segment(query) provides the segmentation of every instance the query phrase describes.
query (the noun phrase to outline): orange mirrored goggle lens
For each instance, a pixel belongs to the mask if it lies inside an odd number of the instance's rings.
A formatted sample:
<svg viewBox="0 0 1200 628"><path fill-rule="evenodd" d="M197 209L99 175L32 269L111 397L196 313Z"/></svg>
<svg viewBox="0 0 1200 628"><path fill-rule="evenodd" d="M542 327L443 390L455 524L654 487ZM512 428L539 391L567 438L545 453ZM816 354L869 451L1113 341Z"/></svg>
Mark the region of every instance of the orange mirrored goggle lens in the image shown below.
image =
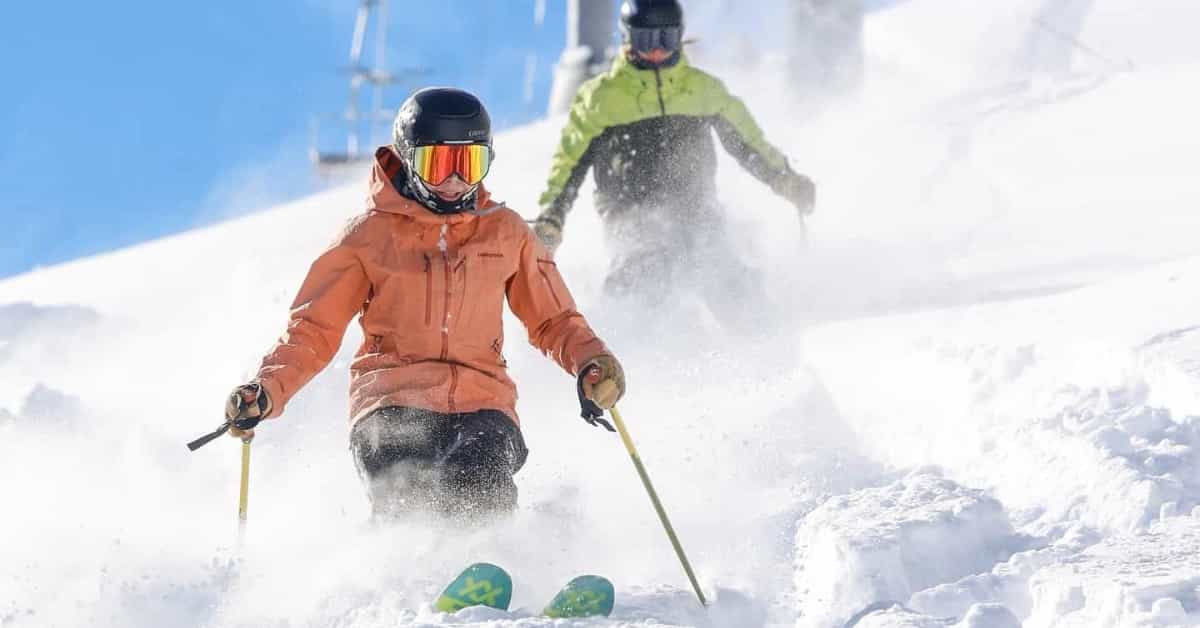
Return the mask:
<svg viewBox="0 0 1200 628"><path fill-rule="evenodd" d="M489 146L480 144L440 144L414 147L412 162L415 174L425 182L432 185L441 185L452 175L458 175L466 184L473 185L477 184L487 175L490 165L491 151Z"/></svg>

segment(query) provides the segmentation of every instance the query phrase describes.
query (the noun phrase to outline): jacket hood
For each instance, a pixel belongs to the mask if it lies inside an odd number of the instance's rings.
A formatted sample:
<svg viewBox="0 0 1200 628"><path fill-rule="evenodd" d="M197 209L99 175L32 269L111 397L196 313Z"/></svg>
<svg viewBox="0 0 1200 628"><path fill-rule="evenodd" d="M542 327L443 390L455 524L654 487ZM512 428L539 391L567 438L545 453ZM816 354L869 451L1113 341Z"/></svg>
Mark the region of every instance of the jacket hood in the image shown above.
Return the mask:
<svg viewBox="0 0 1200 628"><path fill-rule="evenodd" d="M418 202L402 195L392 182L393 177L403 168L403 164L389 146L381 146L376 151L370 179L367 209L406 216L419 222L434 223L457 223L475 219L480 214L499 206L491 200L490 193L481 182L477 188L475 209L454 214L437 214Z"/></svg>

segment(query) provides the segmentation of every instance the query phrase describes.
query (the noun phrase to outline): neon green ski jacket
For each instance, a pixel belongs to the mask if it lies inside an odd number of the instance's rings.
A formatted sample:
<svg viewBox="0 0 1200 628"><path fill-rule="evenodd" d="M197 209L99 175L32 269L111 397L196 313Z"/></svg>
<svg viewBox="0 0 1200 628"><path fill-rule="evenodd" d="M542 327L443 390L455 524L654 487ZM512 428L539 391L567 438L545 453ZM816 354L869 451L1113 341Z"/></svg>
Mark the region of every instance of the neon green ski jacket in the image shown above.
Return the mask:
<svg viewBox="0 0 1200 628"><path fill-rule="evenodd" d="M647 207L679 208L715 197L716 153L711 131L715 131L727 151L754 176L775 190L783 177L793 174L783 154L769 143L741 100L729 93L720 80L690 65L683 54L673 67L638 69L621 53L608 72L586 82L577 93L553 161L547 187L538 201L543 209L538 221L547 221L561 228L589 169L593 167L596 184L596 207L602 216Z"/></svg>

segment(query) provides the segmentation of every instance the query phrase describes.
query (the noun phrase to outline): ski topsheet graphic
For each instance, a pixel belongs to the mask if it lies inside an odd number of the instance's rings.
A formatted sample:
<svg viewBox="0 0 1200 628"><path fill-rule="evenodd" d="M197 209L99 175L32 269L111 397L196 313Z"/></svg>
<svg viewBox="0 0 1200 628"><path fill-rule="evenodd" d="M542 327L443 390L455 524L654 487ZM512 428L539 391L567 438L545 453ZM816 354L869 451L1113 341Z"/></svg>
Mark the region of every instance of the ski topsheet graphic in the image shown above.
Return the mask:
<svg viewBox="0 0 1200 628"><path fill-rule="evenodd" d="M614 588L611 582L605 578L593 575L584 575L575 578L560 590L543 612L546 616L554 618L595 616L608 616L612 611L614 600Z"/></svg>
<svg viewBox="0 0 1200 628"><path fill-rule="evenodd" d="M433 605L437 611L451 613L473 606L484 606L507 611L511 601L512 579L502 567L487 563L476 563L465 569L443 592ZM573 579L559 591L543 611L544 616L556 618L598 616L608 616L612 611L615 597L613 584L605 578L593 575L583 575Z"/></svg>
<svg viewBox="0 0 1200 628"><path fill-rule="evenodd" d="M452 613L467 607L481 605L502 610L507 610L511 601L512 585L511 577L503 568L487 563L476 563L464 570L443 592L434 605L435 609L442 612Z"/></svg>

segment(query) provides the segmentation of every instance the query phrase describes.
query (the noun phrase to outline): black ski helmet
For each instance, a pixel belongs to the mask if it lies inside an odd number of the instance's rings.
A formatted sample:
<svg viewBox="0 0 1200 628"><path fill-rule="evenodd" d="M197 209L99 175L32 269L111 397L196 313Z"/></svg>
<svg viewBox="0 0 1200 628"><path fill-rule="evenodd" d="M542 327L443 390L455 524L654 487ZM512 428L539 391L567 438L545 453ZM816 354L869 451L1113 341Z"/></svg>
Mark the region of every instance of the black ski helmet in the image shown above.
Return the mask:
<svg viewBox="0 0 1200 628"><path fill-rule="evenodd" d="M623 0L620 12L620 19L623 30L631 28L683 27L683 12L678 0Z"/></svg>
<svg viewBox="0 0 1200 628"><path fill-rule="evenodd" d="M624 0L621 5L620 16L621 29L625 43L630 47L628 58L635 67L646 70L674 66L681 58L682 39L684 26L682 8L677 0ZM642 58L637 52L646 52L655 47L661 47L673 53L665 60L658 63L652 63Z"/></svg>
<svg viewBox="0 0 1200 628"><path fill-rule="evenodd" d="M468 143L492 145L492 137L490 116L480 100L468 91L446 87L423 88L412 94L399 108L393 127L393 145L410 174L412 170L412 149L417 146L448 143ZM416 176L408 175L407 189L417 200L436 213L455 213L474 207L477 187L456 201L447 202L431 192Z"/></svg>
<svg viewBox="0 0 1200 628"><path fill-rule="evenodd" d="M412 146L452 142L465 142L491 144L491 124L489 114L476 96L463 90L445 87L433 87L419 90L410 96L400 107L394 124L394 139L399 149L403 145Z"/></svg>
<svg viewBox="0 0 1200 628"><path fill-rule="evenodd" d="M683 9L678 0L625 0L620 6L620 23L623 29L659 29L665 26L683 26Z"/></svg>

